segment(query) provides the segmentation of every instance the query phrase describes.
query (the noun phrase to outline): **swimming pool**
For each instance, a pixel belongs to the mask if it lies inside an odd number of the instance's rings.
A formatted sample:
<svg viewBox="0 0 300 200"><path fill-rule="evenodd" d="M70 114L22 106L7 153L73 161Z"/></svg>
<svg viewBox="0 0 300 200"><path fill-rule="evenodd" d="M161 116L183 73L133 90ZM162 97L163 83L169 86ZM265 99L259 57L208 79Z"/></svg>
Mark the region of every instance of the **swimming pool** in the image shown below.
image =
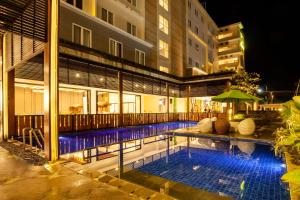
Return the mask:
<svg viewBox="0 0 300 200"><path fill-rule="evenodd" d="M104 145L109 145L117 143L121 141L127 141L136 139L140 139L163 134L165 131L176 130L174 129L184 128L196 125L196 122L171 122L167 123L137 126L120 128L109 129L103 130L97 130L66 134L59 137L59 146L60 154L72 153L78 151L89 148Z"/></svg>
<svg viewBox="0 0 300 200"><path fill-rule="evenodd" d="M232 141L215 141L207 139L195 138L190 147L184 147L172 154L148 163L137 168L137 171L144 173L149 174L196 188L216 193L222 196L229 196L235 199L252 200L284 200L289 199L289 193L286 185L280 181L281 176L285 173L285 166L282 160L275 157L271 146L246 142Z"/></svg>

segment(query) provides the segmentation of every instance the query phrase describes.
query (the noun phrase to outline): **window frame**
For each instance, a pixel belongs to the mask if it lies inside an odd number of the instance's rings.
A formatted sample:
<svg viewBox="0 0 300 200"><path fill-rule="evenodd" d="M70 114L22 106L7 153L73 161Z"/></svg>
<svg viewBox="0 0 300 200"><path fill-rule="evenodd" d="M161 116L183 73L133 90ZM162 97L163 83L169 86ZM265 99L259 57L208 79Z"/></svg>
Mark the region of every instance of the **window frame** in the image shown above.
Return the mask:
<svg viewBox="0 0 300 200"><path fill-rule="evenodd" d="M87 28L75 23L72 23L72 42L75 43L74 40L74 35L75 37L74 30L74 26L76 26L80 28L80 43L79 45L85 46L91 48L92 48L92 30ZM84 42L83 43L84 39L84 36L83 31L86 30L90 33L90 44L91 45L87 46L83 44Z"/></svg>
<svg viewBox="0 0 300 200"><path fill-rule="evenodd" d="M126 32L134 36L137 36L137 27L133 24L129 22L127 22L127 28ZM130 32L128 32L128 24L130 27ZM134 35L133 32L133 27L135 30Z"/></svg>
<svg viewBox="0 0 300 200"><path fill-rule="evenodd" d="M117 43L121 44L121 57L119 58L123 58L123 47L124 47L122 42L116 40L112 38L109 38L109 54L117 57L120 57L115 54L116 53L116 49L115 48L115 52L113 55L111 52L111 41L114 41L117 45Z"/></svg>
<svg viewBox="0 0 300 200"><path fill-rule="evenodd" d="M159 55L164 57L168 59L169 57L169 44L166 42L162 40L159 40ZM165 48L166 46L167 48L166 49L168 50L164 50ZM161 44L163 44L163 47L161 47ZM165 55L165 51L166 51L166 54L168 55ZM160 52L164 52L163 54Z"/></svg>
<svg viewBox="0 0 300 200"><path fill-rule="evenodd" d="M101 20L102 20L109 24L114 25L115 20L114 17L115 19L114 13L103 7L101 9ZM106 13L107 20L103 19L103 11L107 12ZM110 20L109 15L110 13L112 16L112 23L109 22L109 18Z"/></svg>
<svg viewBox="0 0 300 200"><path fill-rule="evenodd" d="M145 61L146 57L146 53L143 51L135 48L135 62L137 63L145 66L146 64L146 59ZM144 63L141 63L140 61L140 57L141 53L143 55L143 59ZM138 54L138 58L139 60L138 61L136 60L137 56L137 52Z"/></svg>
<svg viewBox="0 0 300 200"><path fill-rule="evenodd" d="M167 20L164 16L160 15L159 16L159 30L167 35L169 35L169 23L168 18ZM162 24L162 28L160 27ZM165 23L166 21L166 25Z"/></svg>
<svg viewBox="0 0 300 200"><path fill-rule="evenodd" d="M169 0L159 0L158 4L159 2L159 4L164 10L169 11Z"/></svg>

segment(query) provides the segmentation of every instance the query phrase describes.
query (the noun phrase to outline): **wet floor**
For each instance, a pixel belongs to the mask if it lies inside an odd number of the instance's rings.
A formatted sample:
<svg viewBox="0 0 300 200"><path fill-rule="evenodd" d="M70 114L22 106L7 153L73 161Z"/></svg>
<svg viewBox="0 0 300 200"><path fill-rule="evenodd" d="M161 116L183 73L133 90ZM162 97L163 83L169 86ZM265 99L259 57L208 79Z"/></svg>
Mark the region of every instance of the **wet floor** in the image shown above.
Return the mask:
<svg viewBox="0 0 300 200"><path fill-rule="evenodd" d="M32 199L45 200L70 199L74 200L85 199L83 200L92 199L120 199L124 200L129 199L137 199L138 197L127 193L120 190L116 187L97 181L91 177L88 177L77 173L59 164L48 166L50 165L40 166L34 166L12 155L2 148L0 146L0 196L1 200L20 200L18 199L27 200L34 200Z"/></svg>

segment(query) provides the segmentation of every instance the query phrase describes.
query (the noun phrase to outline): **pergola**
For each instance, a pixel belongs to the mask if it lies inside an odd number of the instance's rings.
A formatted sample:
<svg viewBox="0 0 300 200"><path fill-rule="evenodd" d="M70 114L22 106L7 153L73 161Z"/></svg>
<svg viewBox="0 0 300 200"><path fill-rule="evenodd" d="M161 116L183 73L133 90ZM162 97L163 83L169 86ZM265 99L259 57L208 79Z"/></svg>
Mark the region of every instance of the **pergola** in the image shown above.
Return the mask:
<svg viewBox="0 0 300 200"><path fill-rule="evenodd" d="M45 151L47 159L55 162L58 158L58 126L57 122L58 112L58 29L59 15L59 0L0 0L0 56L2 94L2 127L0 140L6 140L10 137L9 133L14 132L14 75L15 67L27 61L36 55L44 51L44 61L43 65L44 75L44 124L45 146Z"/></svg>

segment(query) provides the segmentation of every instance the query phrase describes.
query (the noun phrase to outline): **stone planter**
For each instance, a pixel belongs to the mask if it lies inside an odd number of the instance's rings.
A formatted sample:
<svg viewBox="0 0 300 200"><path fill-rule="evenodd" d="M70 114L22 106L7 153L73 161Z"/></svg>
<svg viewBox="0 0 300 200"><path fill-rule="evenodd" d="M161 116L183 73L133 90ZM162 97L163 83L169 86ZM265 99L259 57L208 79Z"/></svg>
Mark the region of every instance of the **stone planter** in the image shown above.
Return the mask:
<svg viewBox="0 0 300 200"><path fill-rule="evenodd" d="M214 122L214 127L217 134L227 134L229 132L230 126L229 122L226 120L218 119L218 120Z"/></svg>

